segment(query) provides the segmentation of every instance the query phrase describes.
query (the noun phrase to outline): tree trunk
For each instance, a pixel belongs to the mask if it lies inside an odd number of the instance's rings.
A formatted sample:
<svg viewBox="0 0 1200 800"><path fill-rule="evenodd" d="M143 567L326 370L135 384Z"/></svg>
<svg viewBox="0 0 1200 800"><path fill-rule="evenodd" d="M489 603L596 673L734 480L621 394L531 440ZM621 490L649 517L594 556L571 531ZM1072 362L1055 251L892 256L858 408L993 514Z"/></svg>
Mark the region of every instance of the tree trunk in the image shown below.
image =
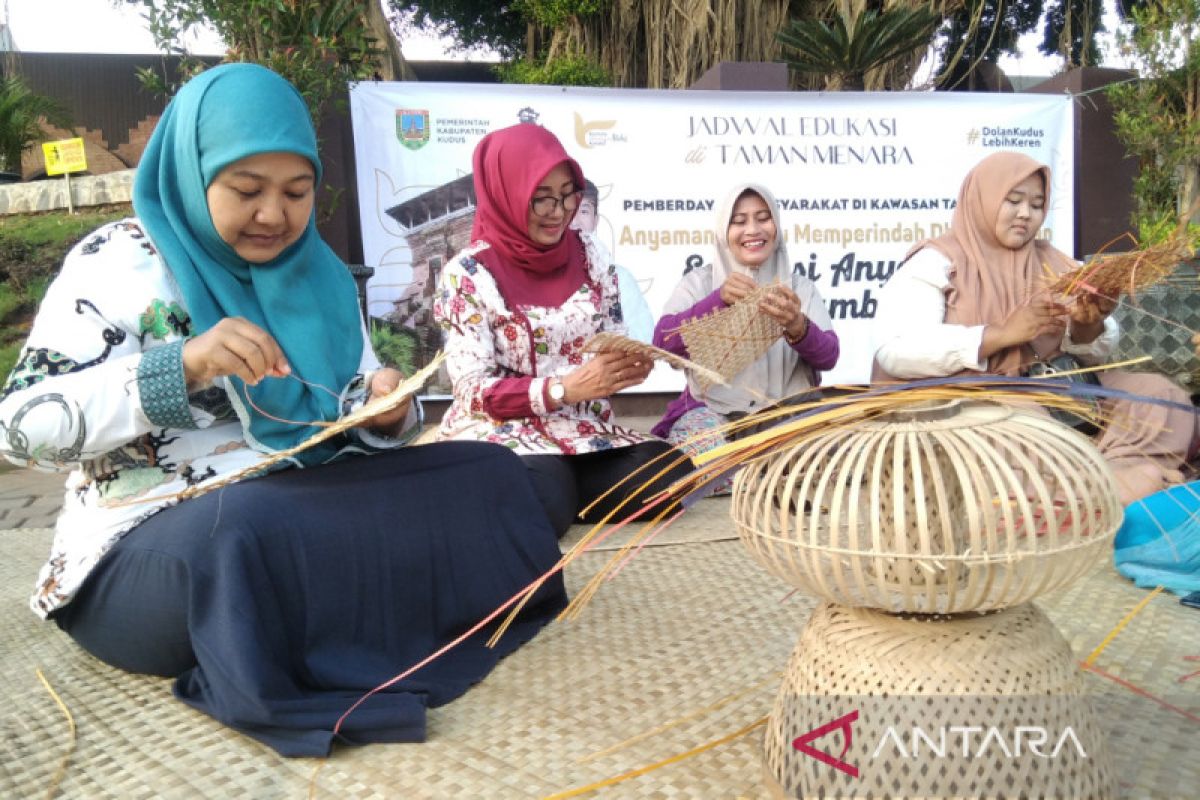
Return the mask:
<svg viewBox="0 0 1200 800"><path fill-rule="evenodd" d="M379 63L379 77L384 81L407 80L416 80L416 76L402 54L398 40L392 31L382 7L381 0L365 0L367 26L370 33L377 41L383 53Z"/></svg>
<svg viewBox="0 0 1200 800"><path fill-rule="evenodd" d="M614 86L646 88L686 88L719 61L779 61L781 49L774 36L789 16L794 16L818 0L613 0L600 12L578 17L552 34L548 51L556 56L582 55L606 69L612 77Z"/></svg>

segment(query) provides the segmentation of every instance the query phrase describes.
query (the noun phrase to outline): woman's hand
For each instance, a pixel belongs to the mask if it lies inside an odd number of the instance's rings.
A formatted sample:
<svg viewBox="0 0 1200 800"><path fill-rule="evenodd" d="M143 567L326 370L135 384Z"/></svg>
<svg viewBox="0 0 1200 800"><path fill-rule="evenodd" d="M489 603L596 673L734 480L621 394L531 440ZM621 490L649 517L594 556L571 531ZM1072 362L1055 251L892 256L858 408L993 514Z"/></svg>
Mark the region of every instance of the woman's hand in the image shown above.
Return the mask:
<svg viewBox="0 0 1200 800"><path fill-rule="evenodd" d="M728 276L720 288L720 299L727 305L731 306L743 299L757 289L757 284L753 278L747 275L739 273L735 273Z"/></svg>
<svg viewBox="0 0 1200 800"><path fill-rule="evenodd" d="M1061 336L1066 326L1065 318L1068 312L1067 308L1061 304L1044 298L1033 298L1015 309L1001 325L989 325L985 328L979 356L985 359L995 353L1010 347L1026 344L1039 337L1053 334Z"/></svg>
<svg viewBox="0 0 1200 800"><path fill-rule="evenodd" d="M785 335L794 340L806 331L808 323L807 319L803 313L800 299L790 288L781 285L772 288L770 292L760 302L759 307L762 312L776 321L783 326Z"/></svg>
<svg viewBox="0 0 1200 800"><path fill-rule="evenodd" d="M1072 341L1078 344L1086 344L1095 340L1104 331L1104 321L1116 307L1116 301L1094 294L1088 293L1076 297L1070 309L1070 334Z"/></svg>
<svg viewBox="0 0 1200 800"><path fill-rule="evenodd" d="M270 334L242 317L232 317L223 319L203 334L190 339L183 346L182 357L185 380L189 388L204 386L220 376L237 376L250 385L255 385L265 377L283 377L290 374L290 367L280 347Z"/></svg>
<svg viewBox="0 0 1200 800"><path fill-rule="evenodd" d="M410 409L412 399L410 395L395 409L381 413L361 422L357 427L369 428L381 435L392 438L399 434ZM405 377L403 373L393 368L381 368L372 374L369 386L368 403L389 394L397 388Z"/></svg>
<svg viewBox="0 0 1200 800"><path fill-rule="evenodd" d="M1200 333L1196 333L1192 338L1192 342L1196 349L1197 356L1200 356Z"/></svg>
<svg viewBox="0 0 1200 800"><path fill-rule="evenodd" d="M563 403L568 405L595 399L605 398L625 389L641 384L648 376L653 366L652 361L643 356L610 351L605 351L596 354L586 363L561 379L565 392Z"/></svg>

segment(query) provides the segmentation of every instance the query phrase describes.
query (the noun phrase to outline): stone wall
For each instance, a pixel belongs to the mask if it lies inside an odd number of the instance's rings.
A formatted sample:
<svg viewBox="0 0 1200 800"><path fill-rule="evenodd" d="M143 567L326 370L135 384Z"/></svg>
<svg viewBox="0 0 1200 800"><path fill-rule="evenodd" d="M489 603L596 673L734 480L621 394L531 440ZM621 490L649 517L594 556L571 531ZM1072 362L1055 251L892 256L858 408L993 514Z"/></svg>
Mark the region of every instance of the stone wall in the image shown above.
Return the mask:
<svg viewBox="0 0 1200 800"><path fill-rule="evenodd" d="M65 180L61 177L51 179L9 184L0 184L0 215L56 210L68 208ZM128 169L99 175L73 177L70 183L74 208L126 202L130 202L132 197L133 176L137 170Z"/></svg>

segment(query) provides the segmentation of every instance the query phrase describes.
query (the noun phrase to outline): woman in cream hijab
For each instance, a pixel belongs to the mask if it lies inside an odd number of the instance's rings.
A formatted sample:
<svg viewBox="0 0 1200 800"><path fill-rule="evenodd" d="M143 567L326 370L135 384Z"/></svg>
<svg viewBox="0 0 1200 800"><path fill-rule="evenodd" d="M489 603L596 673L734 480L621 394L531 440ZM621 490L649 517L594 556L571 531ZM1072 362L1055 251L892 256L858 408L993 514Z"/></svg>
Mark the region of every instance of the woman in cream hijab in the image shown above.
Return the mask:
<svg viewBox="0 0 1200 800"><path fill-rule="evenodd" d="M783 399L819 385L820 372L834 367L839 356L839 342L816 286L802 272L794 271L781 238L778 204L769 190L758 184L743 184L732 188L719 208L714 231L716 244L709 262L685 274L668 301L654 331L653 344L687 358L688 350L677 330L682 324L728 307L752 294L759 286L778 285L761 303L760 310L784 326L780 337L763 356L733 378L731 387L713 386L704 391L690 375L684 392L668 406L667 412L652 431L693 454L721 445L725 438L714 430L740 416L758 410L771 401ZM703 431L713 431L710 436L697 438Z"/></svg>
<svg viewBox="0 0 1200 800"><path fill-rule="evenodd" d="M1075 261L1037 236L1044 220L1051 187L1049 168L1020 153L998 152L984 159L964 178L949 233L918 244L882 291L874 324L874 379L913 379L960 374L1020 374L1032 364L1067 352L1086 365L1106 362L1118 339L1117 325L1109 315L1115 303L1090 296L1079 297L1069 307L1044 291L1047 268L1057 274L1075 267ZM1179 408L1125 400L1105 400L1104 416L1111 421L1095 440L1114 471L1124 504L1183 480L1179 471L1194 435L1195 415ZM1162 375L1109 370L1099 374L1103 386L1188 405L1188 394Z"/></svg>

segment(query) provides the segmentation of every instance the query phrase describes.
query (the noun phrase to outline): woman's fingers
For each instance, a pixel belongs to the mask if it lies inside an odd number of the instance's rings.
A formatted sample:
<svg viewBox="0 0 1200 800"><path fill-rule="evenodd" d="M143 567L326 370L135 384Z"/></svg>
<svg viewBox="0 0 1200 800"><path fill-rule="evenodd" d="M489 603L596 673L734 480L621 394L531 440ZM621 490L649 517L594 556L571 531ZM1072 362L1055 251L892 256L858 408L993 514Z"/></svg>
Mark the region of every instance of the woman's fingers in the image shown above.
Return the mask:
<svg viewBox="0 0 1200 800"><path fill-rule="evenodd" d="M369 390L369 395L372 399L389 394L399 386L405 376L397 369L385 367L378 370L372 375Z"/></svg>
<svg viewBox="0 0 1200 800"><path fill-rule="evenodd" d="M779 286L765 296L759 306L761 311L785 327L794 321L801 312L801 305L799 299L789 288Z"/></svg>
<svg viewBox="0 0 1200 800"><path fill-rule="evenodd" d="M204 333L188 341L184 346L183 356L185 376L190 383L209 381L220 376L237 376L251 385L268 376L282 376L290 373L290 368L279 345L266 331L242 318L225 318Z"/></svg>
<svg viewBox="0 0 1200 800"><path fill-rule="evenodd" d="M255 384L268 375L273 362L260 343L256 339L234 334L223 339L221 343L226 351L241 362L241 367L237 368L236 374L248 383Z"/></svg>

